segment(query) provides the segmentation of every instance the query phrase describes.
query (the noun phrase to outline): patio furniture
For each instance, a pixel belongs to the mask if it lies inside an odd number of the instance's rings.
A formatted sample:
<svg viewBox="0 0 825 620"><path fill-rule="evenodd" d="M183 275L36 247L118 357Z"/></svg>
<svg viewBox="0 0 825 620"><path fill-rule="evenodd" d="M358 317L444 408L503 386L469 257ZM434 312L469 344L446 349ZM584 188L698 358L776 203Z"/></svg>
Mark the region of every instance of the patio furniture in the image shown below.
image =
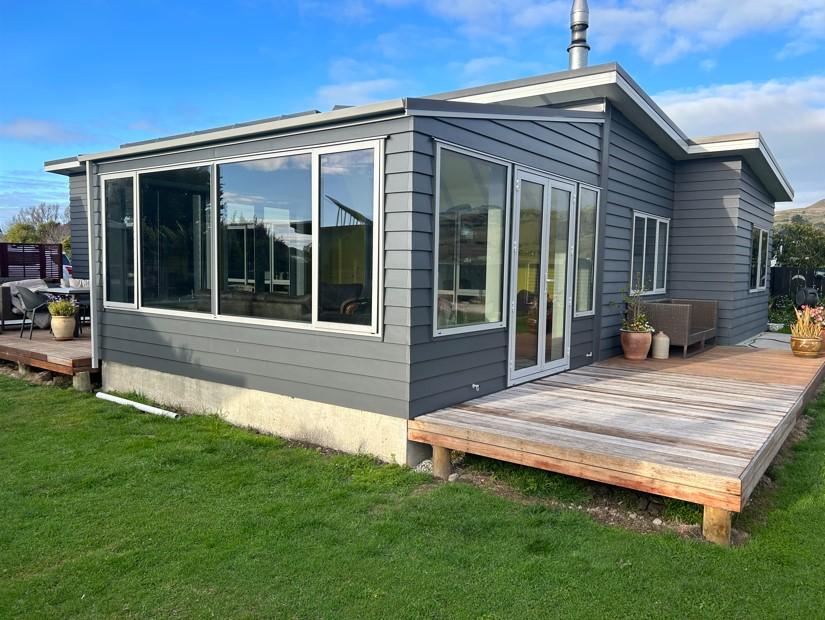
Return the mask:
<svg viewBox="0 0 825 620"><path fill-rule="evenodd" d="M649 321L656 331L662 331L670 337L672 345L683 347L683 358L687 358L689 346L699 345L697 349L693 351L691 355L704 351L708 340L715 340L716 336L718 313L718 302L710 300L682 299L675 298L643 303L643 310L647 316Z"/></svg>
<svg viewBox="0 0 825 620"><path fill-rule="evenodd" d="M48 300L43 294L32 291L24 287L16 287L14 294L18 301L23 312L23 318L19 337L22 338L25 330L27 318L30 322L29 333L29 338L31 341L37 313L48 305Z"/></svg>

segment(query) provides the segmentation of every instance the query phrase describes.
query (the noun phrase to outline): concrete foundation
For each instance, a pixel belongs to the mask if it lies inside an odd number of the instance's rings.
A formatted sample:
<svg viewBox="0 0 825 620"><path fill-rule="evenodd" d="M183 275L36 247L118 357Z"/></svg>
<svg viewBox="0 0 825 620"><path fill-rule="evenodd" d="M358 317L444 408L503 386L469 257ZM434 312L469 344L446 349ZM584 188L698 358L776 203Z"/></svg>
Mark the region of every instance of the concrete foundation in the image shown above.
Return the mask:
<svg viewBox="0 0 825 620"><path fill-rule="evenodd" d="M429 447L407 440L407 419L250 389L211 382L105 361L102 366L103 390L109 392L136 392L162 405L171 405L192 413L215 414L234 425L250 428L294 440L320 445L344 452L370 454L384 461L413 466L429 456Z"/></svg>

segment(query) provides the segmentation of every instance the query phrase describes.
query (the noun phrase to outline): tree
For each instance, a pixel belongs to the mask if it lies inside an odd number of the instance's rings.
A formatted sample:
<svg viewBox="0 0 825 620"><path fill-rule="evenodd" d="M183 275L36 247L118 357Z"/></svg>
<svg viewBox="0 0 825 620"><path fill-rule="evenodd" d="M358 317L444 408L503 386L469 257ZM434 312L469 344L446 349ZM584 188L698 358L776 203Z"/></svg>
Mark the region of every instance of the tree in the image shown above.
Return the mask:
<svg viewBox="0 0 825 620"><path fill-rule="evenodd" d="M3 238L6 242L13 243L38 243L38 236L36 228L29 223L15 222L10 225L6 231Z"/></svg>
<svg viewBox="0 0 825 620"><path fill-rule="evenodd" d="M50 222L55 222L59 224L65 224L69 219L69 208L56 204L49 204L41 202L38 206L22 208L11 220L12 224L17 223L23 223L30 224L36 228L41 225Z"/></svg>
<svg viewBox="0 0 825 620"><path fill-rule="evenodd" d="M792 222L776 230L773 245L779 266L803 268L818 268L825 267L825 231L807 222L792 221Z"/></svg>

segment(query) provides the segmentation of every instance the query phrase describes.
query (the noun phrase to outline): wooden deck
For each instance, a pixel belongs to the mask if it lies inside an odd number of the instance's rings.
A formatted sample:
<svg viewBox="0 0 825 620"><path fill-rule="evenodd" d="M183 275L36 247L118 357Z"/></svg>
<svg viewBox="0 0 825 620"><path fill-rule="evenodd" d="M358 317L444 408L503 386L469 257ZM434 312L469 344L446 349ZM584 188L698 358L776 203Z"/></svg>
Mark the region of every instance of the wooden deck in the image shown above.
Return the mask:
<svg viewBox="0 0 825 620"><path fill-rule="evenodd" d="M500 392L416 418L409 423L408 439L442 448L458 450L702 504L710 511L740 511L792 428L798 414L815 394L825 372L825 358L809 360L794 357L789 350L752 349L743 347L718 347L688 360L677 358L631 362L618 358L507 389ZM443 462L443 451L433 459Z"/></svg>
<svg viewBox="0 0 825 620"><path fill-rule="evenodd" d="M92 372L91 342L88 329L83 336L70 341L56 341L47 330L34 329L32 341L28 339L28 332L20 339L18 329L8 327L0 336L0 359L19 363L36 368L47 370L55 373L73 376L82 373Z"/></svg>

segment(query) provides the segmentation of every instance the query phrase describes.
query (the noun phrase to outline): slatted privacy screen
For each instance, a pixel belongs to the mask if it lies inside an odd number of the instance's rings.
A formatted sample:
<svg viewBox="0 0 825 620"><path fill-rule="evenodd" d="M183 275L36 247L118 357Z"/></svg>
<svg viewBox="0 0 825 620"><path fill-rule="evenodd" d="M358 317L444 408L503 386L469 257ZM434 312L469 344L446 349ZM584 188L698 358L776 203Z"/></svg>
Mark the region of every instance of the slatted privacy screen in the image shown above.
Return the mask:
<svg viewBox="0 0 825 620"><path fill-rule="evenodd" d="M26 244L0 243L0 279L9 280L19 280L39 278L48 281L60 281L62 273L62 244Z"/></svg>

